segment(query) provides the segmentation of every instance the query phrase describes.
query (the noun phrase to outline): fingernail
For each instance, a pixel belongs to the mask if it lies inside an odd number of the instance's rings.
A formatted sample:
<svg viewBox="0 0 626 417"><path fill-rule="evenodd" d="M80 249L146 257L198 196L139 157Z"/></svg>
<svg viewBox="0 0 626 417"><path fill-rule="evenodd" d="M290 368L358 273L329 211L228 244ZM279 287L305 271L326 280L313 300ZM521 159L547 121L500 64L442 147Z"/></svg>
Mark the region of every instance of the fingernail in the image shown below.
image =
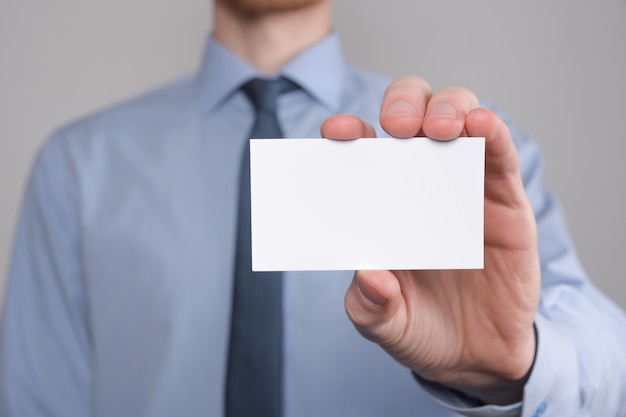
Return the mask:
<svg viewBox="0 0 626 417"><path fill-rule="evenodd" d="M409 102L405 101L398 101L388 106L386 114L387 116L410 115L416 115L417 111L414 105Z"/></svg>
<svg viewBox="0 0 626 417"><path fill-rule="evenodd" d="M439 117L444 118L457 118L457 112L455 107L448 104L443 103L435 105L428 110L427 118L435 118Z"/></svg>

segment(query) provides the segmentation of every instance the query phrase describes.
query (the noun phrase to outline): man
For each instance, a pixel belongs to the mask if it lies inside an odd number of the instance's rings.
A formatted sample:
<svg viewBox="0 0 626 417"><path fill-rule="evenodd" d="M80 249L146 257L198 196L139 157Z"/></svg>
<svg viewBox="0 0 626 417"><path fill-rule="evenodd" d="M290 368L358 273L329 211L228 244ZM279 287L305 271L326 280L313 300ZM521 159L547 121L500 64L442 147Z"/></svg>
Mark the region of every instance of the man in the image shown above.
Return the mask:
<svg viewBox="0 0 626 417"><path fill-rule="evenodd" d="M480 271L358 271L353 278L343 272L284 274L285 339L283 401L285 416L325 415L360 416L399 415L449 416L458 413L473 416L623 415L626 411L626 360L623 354L626 324L623 315L587 281L577 261L556 206L540 185L538 155L534 145L493 111L479 107L478 98L463 88L447 88L433 94L426 82L418 77L401 78L392 84L346 66L331 28L331 0L218 0L214 5L214 32L199 74L62 129L45 145L34 168L21 217L6 302L0 349L0 415L223 416L229 338L240 155L255 114L241 87L253 77L285 77L299 86L278 99L278 117L286 137L322 136L339 140L375 135L377 120L387 134L399 137L425 135L441 141L464 135L486 137L485 220L485 269ZM364 337L378 343L388 354L358 336L350 321Z"/></svg>

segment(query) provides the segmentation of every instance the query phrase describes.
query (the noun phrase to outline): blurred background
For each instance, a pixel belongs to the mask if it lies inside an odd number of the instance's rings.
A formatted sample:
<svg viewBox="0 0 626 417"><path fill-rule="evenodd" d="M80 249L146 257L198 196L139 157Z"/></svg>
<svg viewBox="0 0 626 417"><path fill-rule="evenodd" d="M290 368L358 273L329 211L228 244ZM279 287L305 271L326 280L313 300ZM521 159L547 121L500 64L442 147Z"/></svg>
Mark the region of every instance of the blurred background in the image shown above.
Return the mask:
<svg viewBox="0 0 626 417"><path fill-rule="evenodd" d="M437 89L446 85L463 85L475 91L481 98L507 111L520 127L537 139L546 161L545 182L561 202L582 262L595 283L620 305L626 309L626 278L622 268L626 255L626 135L622 124L626 118L626 0L551 0L502 1L484 0L335 0L335 26L342 37L346 55L353 64L391 76L419 73ZM2 301L14 228L28 172L39 147L56 127L196 70L211 24L211 0L55 0L4 1L0 1L0 297Z"/></svg>

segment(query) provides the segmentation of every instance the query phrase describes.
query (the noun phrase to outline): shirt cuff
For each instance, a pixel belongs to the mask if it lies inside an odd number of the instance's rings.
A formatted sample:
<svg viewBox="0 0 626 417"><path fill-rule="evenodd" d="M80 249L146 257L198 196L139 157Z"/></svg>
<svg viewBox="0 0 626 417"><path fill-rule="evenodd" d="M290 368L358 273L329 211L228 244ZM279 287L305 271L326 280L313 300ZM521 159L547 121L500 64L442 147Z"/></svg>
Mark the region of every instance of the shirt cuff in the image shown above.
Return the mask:
<svg viewBox="0 0 626 417"><path fill-rule="evenodd" d="M522 402L504 406L488 405L482 405L479 401L467 396L460 392L446 387L440 384L426 380L414 374L415 378L421 387L437 402L446 408L468 417L518 417L522 416Z"/></svg>
<svg viewBox="0 0 626 417"><path fill-rule="evenodd" d="M576 415L578 408L579 377L577 356L573 344L544 316L538 315L535 319L535 326L537 337L537 350L532 371L524 389L524 401L506 406L483 405L478 401L461 393L431 381L426 380L414 374L419 385L437 402L448 409L469 417L543 417Z"/></svg>
<svg viewBox="0 0 626 417"><path fill-rule="evenodd" d="M547 318L539 314L535 319L538 341L534 367L524 390L524 399L522 417L574 416L578 414L580 405L579 390L580 392L579 364L575 346L570 337L564 333Z"/></svg>

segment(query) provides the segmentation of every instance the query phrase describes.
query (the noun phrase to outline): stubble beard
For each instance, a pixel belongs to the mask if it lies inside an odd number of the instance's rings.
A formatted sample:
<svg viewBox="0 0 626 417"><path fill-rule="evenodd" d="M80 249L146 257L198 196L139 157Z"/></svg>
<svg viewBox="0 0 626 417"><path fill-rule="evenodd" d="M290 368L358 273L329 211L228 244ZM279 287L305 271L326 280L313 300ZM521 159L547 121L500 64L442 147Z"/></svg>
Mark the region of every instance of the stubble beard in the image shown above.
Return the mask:
<svg viewBox="0 0 626 417"><path fill-rule="evenodd" d="M323 0L215 0L226 6L235 12L242 15L253 18L272 13L288 12L304 8L318 3Z"/></svg>

